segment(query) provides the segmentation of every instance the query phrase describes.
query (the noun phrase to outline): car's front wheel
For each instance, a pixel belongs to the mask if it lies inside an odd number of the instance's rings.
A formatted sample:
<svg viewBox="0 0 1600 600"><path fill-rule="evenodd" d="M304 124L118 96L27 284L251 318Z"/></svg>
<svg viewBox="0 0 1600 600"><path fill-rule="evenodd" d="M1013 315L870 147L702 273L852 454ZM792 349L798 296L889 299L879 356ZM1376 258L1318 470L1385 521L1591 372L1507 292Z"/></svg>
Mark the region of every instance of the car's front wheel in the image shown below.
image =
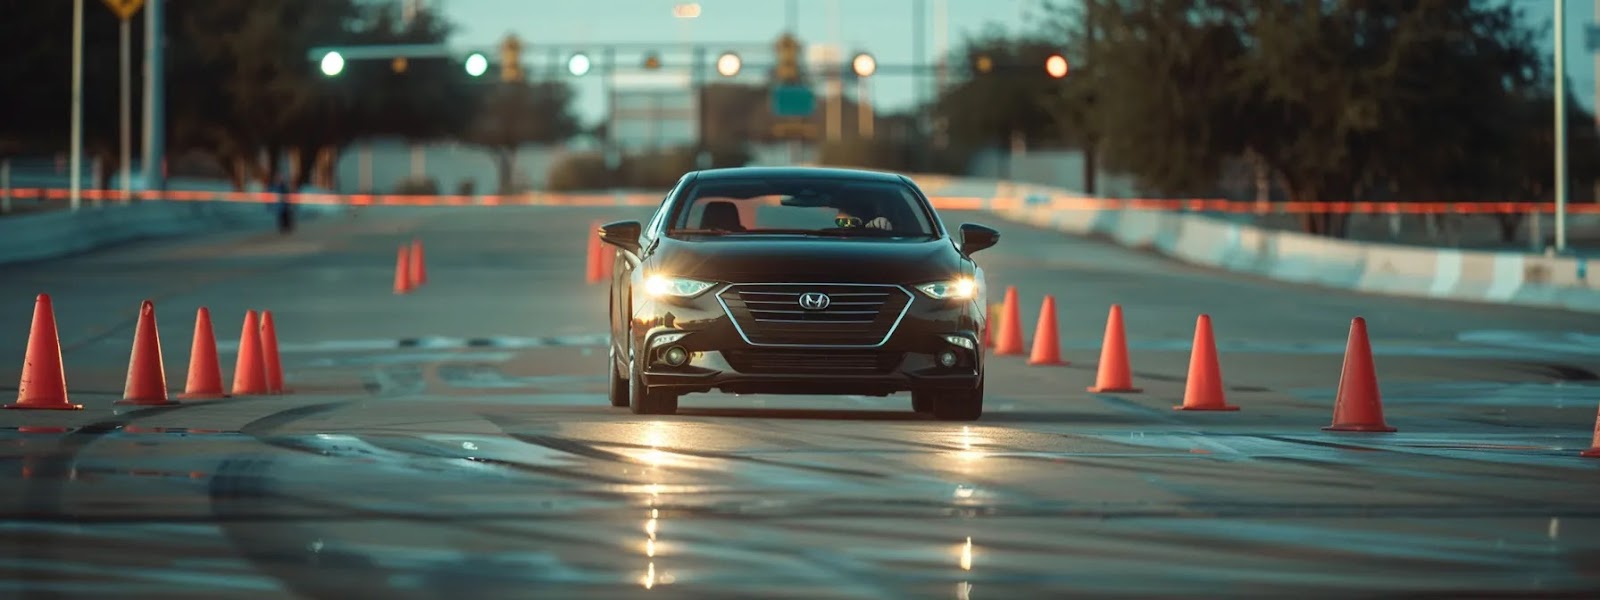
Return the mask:
<svg viewBox="0 0 1600 600"><path fill-rule="evenodd" d="M625 407L630 406L630 394L629 377L619 375L621 363L617 359L614 343L608 350L607 372L608 376L608 395L612 407Z"/></svg>
<svg viewBox="0 0 1600 600"><path fill-rule="evenodd" d="M643 370L643 361L638 352L630 352L630 376L628 382L629 407L632 413L644 415L675 415L678 405L678 395L660 389L652 390L647 386ZM632 337L630 334L630 345Z"/></svg>
<svg viewBox="0 0 1600 600"><path fill-rule="evenodd" d="M981 383L974 390L945 391L914 393L913 398L914 409L923 413L923 408L918 406L918 396L921 396L928 409L936 419L946 421L976 421L982 416L984 389Z"/></svg>

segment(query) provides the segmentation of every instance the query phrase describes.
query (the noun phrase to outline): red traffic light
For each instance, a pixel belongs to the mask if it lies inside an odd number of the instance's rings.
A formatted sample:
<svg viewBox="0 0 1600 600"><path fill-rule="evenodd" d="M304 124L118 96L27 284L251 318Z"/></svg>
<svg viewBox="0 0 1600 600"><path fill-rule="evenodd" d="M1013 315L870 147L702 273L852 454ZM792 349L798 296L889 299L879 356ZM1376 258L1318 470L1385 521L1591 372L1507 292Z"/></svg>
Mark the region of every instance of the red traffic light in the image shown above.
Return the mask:
<svg viewBox="0 0 1600 600"><path fill-rule="evenodd" d="M1052 54L1045 60L1045 69L1048 75L1053 78L1058 79L1064 78L1069 73L1069 65L1067 60L1061 54Z"/></svg>

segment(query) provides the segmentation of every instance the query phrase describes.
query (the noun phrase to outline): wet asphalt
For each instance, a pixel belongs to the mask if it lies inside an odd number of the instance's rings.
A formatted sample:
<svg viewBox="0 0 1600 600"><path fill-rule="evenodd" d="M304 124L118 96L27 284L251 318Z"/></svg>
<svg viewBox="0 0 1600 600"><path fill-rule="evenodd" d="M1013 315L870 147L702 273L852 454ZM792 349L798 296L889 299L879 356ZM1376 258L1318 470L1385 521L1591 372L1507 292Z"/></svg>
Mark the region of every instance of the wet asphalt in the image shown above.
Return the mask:
<svg viewBox="0 0 1600 600"><path fill-rule="evenodd" d="M1600 594L1600 460L1584 458L1600 401L1600 315L1357 295L1196 269L1139 251L1005 223L983 213L945 212L947 223L986 222L1003 230L1001 245L978 255L995 290L1017 286L1030 339L1043 295L1056 297L1066 366L1028 367L1019 356L992 359L985 418L970 424L941 423L911 412L909 398L688 395L678 417L641 417L608 406L604 396L604 289L584 284L583 254L590 221L646 216L646 208L374 209L308 224L290 237L260 231L145 243L48 262L0 267L0 395L16 393L35 293L52 293L75 412L0 411L0 597L88 596L381 598L501 597L876 598L1467 596L1482 593L1587 598ZM169 387L181 391L196 307L213 311L227 379L247 308L274 311L290 395L185 402L176 407L118 408L139 300L156 301ZM1327 433L1350 318L1368 319L1391 434ZM1231 413L1176 412L1198 314L1213 316ZM1124 306L1138 394L1089 394L1108 306ZM416 237L426 243L430 283L410 296L391 293L396 248Z"/></svg>

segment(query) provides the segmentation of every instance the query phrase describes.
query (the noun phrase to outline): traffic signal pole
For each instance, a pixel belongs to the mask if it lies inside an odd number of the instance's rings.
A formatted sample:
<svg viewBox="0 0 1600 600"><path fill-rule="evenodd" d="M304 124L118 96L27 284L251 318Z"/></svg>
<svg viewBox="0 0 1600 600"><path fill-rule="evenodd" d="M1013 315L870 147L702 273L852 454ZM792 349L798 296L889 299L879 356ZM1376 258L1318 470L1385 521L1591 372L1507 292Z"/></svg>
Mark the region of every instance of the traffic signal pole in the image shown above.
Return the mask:
<svg viewBox="0 0 1600 600"><path fill-rule="evenodd" d="M146 190L164 189L165 124L166 116L164 96L165 89L164 48L162 42L164 35L164 0L146 0L144 8L146 20L145 61L143 176Z"/></svg>

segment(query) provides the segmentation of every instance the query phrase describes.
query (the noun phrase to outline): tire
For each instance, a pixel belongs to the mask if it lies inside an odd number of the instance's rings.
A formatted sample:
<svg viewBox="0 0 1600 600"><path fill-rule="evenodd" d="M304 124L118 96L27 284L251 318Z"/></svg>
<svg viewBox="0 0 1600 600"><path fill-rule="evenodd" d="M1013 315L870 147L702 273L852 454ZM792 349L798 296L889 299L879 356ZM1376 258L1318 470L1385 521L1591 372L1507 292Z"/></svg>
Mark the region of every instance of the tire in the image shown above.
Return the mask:
<svg viewBox="0 0 1600 600"><path fill-rule="evenodd" d="M913 391L911 396L912 404L912 408L914 412L923 414L932 413L934 409L935 399L935 394L931 392L923 392Z"/></svg>
<svg viewBox="0 0 1600 600"><path fill-rule="evenodd" d="M630 375L628 383L629 408L633 414L646 415L672 415L676 413L678 405L678 395L662 390L650 390L646 384L643 369L643 362L637 359L637 352L630 352ZM628 343L632 343L632 335Z"/></svg>
<svg viewBox="0 0 1600 600"><path fill-rule="evenodd" d="M983 385L981 383L976 389L969 391L942 392L933 396L933 415L936 419L944 421L976 421L982 416L984 393Z"/></svg>
<svg viewBox="0 0 1600 600"><path fill-rule="evenodd" d="M612 407L630 407L629 377L619 375L619 364L615 354L615 345L608 349L607 373L608 385L608 396Z"/></svg>
<svg viewBox="0 0 1600 600"><path fill-rule="evenodd" d="M609 328L613 333L609 336L607 365L608 395L612 407L629 407L630 403L628 377L618 373L623 373L624 363L619 363L616 354L617 345L613 328ZM615 319L614 298L608 301L608 324Z"/></svg>

